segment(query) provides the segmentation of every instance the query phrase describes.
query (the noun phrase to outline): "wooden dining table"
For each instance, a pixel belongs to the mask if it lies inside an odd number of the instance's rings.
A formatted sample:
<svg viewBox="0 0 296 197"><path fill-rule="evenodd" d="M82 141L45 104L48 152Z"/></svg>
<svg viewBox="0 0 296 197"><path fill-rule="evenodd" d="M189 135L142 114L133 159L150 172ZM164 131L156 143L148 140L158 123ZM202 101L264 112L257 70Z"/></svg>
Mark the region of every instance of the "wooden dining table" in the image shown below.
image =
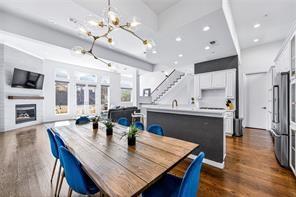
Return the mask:
<svg viewBox="0 0 296 197"><path fill-rule="evenodd" d="M128 146L126 138L121 136L127 131L127 127L116 124L113 130L113 135L107 136L103 125L101 122L98 130L92 130L92 124L80 125L76 125L72 122L67 125L54 126L52 129L60 134L64 140L66 145L70 150L79 160L82 164L85 171L105 195L112 196L136 196L140 194L147 188L159 179L163 175L169 171L182 160L188 156L191 152L200 145L193 143L177 139L153 134L146 131L140 131L136 138L136 146Z"/></svg>

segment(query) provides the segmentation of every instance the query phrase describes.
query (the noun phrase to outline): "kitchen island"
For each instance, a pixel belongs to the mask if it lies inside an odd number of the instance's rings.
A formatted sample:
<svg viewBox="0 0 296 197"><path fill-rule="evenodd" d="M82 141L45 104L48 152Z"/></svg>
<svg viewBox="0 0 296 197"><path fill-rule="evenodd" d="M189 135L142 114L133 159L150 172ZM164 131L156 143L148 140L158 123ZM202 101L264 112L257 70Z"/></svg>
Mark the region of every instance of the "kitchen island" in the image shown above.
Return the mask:
<svg viewBox="0 0 296 197"><path fill-rule="evenodd" d="M146 114L147 120L147 125L154 124L160 124L165 131L165 136L172 137L188 141L200 144L200 147L193 151L191 157L193 158L201 151L205 152L206 157L205 162L216 167L224 168L224 159L226 155L226 144L224 128L225 127L224 122L225 113L229 113L229 111L223 110L216 110L200 109L189 105L176 107L172 108L172 106L166 105L143 105L142 108L142 112Z"/></svg>

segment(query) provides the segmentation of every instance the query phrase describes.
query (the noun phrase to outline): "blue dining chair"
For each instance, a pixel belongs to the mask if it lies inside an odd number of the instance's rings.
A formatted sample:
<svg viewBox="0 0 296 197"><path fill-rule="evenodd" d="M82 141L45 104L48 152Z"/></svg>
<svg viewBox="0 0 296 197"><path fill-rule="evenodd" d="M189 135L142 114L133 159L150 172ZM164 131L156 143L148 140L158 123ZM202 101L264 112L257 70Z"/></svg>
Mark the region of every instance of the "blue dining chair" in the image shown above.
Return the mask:
<svg viewBox="0 0 296 197"><path fill-rule="evenodd" d="M86 195L92 195L100 191L99 189L92 180L84 171L82 168L82 165L78 160L69 150L64 147L59 147L59 151L61 156L63 160L65 176L67 181L69 185L68 197L71 197L73 189L77 193L81 194Z"/></svg>
<svg viewBox="0 0 296 197"><path fill-rule="evenodd" d="M130 126L130 123L128 119L124 117L122 117L118 119L117 123L124 126Z"/></svg>
<svg viewBox="0 0 296 197"><path fill-rule="evenodd" d="M62 185L65 175L64 169L61 176L60 184L59 181L60 176L58 178L58 180L55 192L56 195L59 196L61 189ZM67 148L65 144L63 139L61 137L59 133L55 132L55 138L57 145L58 148L63 147ZM59 152L60 168L61 170L61 167L64 168L64 163L60 153ZM59 175L60 175L60 170L59 171ZM59 182L59 186L58 184Z"/></svg>
<svg viewBox="0 0 296 197"><path fill-rule="evenodd" d="M90 122L89 118L86 116L82 116L78 118L77 118L75 122L76 125L86 124Z"/></svg>
<svg viewBox="0 0 296 197"><path fill-rule="evenodd" d="M57 162L59 158L58 148L56 143L53 131L49 128L47 130L48 137L49 137L51 152L55 159L54 167L53 168L51 177L50 182L52 182L52 181L56 167Z"/></svg>
<svg viewBox="0 0 296 197"><path fill-rule="evenodd" d="M162 127L160 125L156 124L153 124L149 126L147 130L152 133L162 136L164 136L164 131Z"/></svg>
<svg viewBox="0 0 296 197"><path fill-rule="evenodd" d="M144 126L142 122L137 121L137 122L134 123L134 126L140 130L144 130Z"/></svg>
<svg viewBox="0 0 296 197"><path fill-rule="evenodd" d="M205 155L203 152L200 152L196 159L191 163L184 175L183 179L169 174L167 174L154 184L146 190L143 192L142 196L145 197L164 197L162 196L171 197L196 197L198 192L200 177L200 173L203 159Z"/></svg>

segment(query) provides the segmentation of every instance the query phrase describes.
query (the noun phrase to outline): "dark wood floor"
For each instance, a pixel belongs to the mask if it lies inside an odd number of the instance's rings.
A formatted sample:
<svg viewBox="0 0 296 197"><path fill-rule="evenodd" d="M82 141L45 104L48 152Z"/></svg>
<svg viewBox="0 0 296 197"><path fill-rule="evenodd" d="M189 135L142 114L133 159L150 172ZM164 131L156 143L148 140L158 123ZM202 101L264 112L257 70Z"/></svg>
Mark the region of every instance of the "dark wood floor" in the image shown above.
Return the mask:
<svg viewBox="0 0 296 197"><path fill-rule="evenodd" d="M269 133L263 130L246 129L243 138L227 138L227 153L225 169L221 170L207 165L203 165L199 192L199 196L296 196L296 180L291 171L282 168L278 165L273 152L272 141ZM54 162L50 152L48 138L43 125L39 125L32 127L26 128L0 134L0 196L53 196L55 183L52 185L49 183L51 170ZM185 160L176 167L171 173L182 176L187 167L190 163L190 160ZM66 196L68 187L65 181L62 189L61 196ZM74 193L73 196L80 196Z"/></svg>

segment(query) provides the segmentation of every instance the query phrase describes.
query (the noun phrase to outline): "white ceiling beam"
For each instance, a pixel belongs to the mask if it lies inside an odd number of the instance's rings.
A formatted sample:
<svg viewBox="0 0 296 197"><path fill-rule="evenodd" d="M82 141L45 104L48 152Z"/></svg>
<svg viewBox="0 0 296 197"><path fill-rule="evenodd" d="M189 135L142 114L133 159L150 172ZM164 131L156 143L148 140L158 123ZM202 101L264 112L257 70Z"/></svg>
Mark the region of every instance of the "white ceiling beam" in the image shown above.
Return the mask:
<svg viewBox="0 0 296 197"><path fill-rule="evenodd" d="M61 31L54 29L42 24L28 20L4 11L0 11L0 28L1 30L21 35L32 39L37 40L58 46L70 49L74 46L78 45L87 48L90 46L90 42L82 39L77 36L71 35ZM98 57L130 66L148 71L153 71L154 65L150 63L128 54L111 49L98 45L97 44L94 48L95 53L98 54Z"/></svg>

